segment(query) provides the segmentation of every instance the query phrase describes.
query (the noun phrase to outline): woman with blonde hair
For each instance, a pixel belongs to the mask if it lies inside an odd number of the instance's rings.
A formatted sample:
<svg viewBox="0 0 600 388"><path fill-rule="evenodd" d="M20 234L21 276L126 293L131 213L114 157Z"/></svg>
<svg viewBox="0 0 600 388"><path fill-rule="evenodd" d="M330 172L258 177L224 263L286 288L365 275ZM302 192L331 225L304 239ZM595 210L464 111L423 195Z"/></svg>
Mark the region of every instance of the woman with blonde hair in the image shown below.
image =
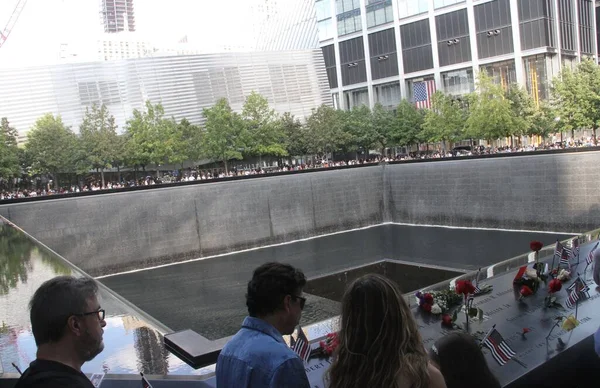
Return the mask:
<svg viewBox="0 0 600 388"><path fill-rule="evenodd" d="M385 277L374 274L368 274L354 281L347 289L342 300L342 313L340 318L339 345L333 355L333 360L327 376L329 388L371 387L384 388L446 388L443 377L439 371L429 363L427 354L413 316L408 305L396 284Z"/></svg>

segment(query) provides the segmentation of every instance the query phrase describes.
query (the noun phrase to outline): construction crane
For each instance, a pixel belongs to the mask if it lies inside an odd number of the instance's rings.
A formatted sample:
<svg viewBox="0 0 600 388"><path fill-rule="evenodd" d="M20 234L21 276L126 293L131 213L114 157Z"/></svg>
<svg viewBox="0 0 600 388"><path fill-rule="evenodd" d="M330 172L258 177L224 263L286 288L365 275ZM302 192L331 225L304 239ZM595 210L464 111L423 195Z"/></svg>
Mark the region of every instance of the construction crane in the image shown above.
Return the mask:
<svg viewBox="0 0 600 388"><path fill-rule="evenodd" d="M4 29L0 33L0 49L4 43L5 43L17 21L18 21L20 15L28 0L18 0L18 1L8 22Z"/></svg>

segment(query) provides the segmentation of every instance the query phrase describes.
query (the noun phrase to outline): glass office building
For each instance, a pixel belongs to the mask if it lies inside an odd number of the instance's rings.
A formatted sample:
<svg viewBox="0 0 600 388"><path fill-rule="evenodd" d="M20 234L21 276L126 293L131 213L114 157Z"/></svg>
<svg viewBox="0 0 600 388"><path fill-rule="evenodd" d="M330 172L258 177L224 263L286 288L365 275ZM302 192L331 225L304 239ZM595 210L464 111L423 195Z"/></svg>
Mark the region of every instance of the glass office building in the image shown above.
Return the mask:
<svg viewBox="0 0 600 388"><path fill-rule="evenodd" d="M330 89L336 106L345 110L360 104L374 105L377 101L392 109L403 98L411 98L413 86L434 79L436 90L459 96L474 90L478 72L485 71L498 83L506 87L513 83L518 83L526 88L537 102L548 99L550 95L549 81L565 66L570 66L585 57L598 58L598 32L597 25L600 15L591 0L315 0L320 46L323 52Z"/></svg>
<svg viewBox="0 0 600 388"><path fill-rule="evenodd" d="M0 69L0 117L7 117L11 125L17 129L20 143L25 141L27 132L40 117L47 113L60 114L64 122L77 133L87 107L96 104L105 104L115 119L120 131L124 128L134 109L143 109L146 100L163 105L166 116L171 116L178 120L185 118L195 124L203 124L202 108L211 106L221 97L227 98L234 110L240 111L246 96L255 91L266 97L271 107L280 113L289 112L302 120L311 114L311 110L323 104L332 104L322 52L317 48L310 50L211 54L146 58L101 62L69 64L28 68Z"/></svg>

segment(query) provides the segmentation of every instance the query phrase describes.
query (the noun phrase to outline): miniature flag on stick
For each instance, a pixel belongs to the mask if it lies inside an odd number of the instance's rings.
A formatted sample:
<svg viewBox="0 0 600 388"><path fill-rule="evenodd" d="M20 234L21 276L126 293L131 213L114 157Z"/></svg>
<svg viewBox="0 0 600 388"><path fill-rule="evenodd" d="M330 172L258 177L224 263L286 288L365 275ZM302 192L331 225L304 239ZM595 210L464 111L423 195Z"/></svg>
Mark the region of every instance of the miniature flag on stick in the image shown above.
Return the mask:
<svg viewBox="0 0 600 388"><path fill-rule="evenodd" d="M594 255L595 251L600 243L599 241L589 253L586 259L586 265L587 263L586 270L588 265L589 266L592 263L594 259Z"/></svg>
<svg viewBox="0 0 600 388"><path fill-rule="evenodd" d="M572 256L574 259L577 258L579 262L579 253L580 249L579 244L579 237L575 237L572 241L571 245L572 252Z"/></svg>
<svg viewBox="0 0 600 388"><path fill-rule="evenodd" d="M492 355L497 362L502 366L503 366L514 357L517 355L505 341L501 335L496 329L492 329L492 331L488 335L483 341L484 345L491 350Z"/></svg>
<svg viewBox="0 0 600 388"><path fill-rule="evenodd" d="M566 306L569 308L577 307L577 304L580 299L589 298L589 288L581 278L577 277L573 283L567 289L569 295L566 301Z"/></svg>
<svg viewBox="0 0 600 388"><path fill-rule="evenodd" d="M298 335L295 341L292 336L290 346L293 351L300 356L300 357L306 364L308 361L310 356L311 350L310 344L305 334L300 326L298 328Z"/></svg>

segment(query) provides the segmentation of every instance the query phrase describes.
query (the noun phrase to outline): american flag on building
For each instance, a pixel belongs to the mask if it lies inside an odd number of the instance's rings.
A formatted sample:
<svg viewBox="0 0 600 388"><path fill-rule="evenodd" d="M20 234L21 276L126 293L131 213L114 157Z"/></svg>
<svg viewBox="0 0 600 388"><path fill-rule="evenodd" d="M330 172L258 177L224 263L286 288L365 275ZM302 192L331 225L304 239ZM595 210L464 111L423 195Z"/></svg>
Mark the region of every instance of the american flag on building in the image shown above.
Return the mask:
<svg viewBox="0 0 600 388"><path fill-rule="evenodd" d="M432 97L436 90L435 80L427 80L425 81L421 81L413 82L413 97L415 105L418 109L427 108L431 108Z"/></svg>
<svg viewBox="0 0 600 388"><path fill-rule="evenodd" d="M298 328L298 335L296 341L292 336L291 339L290 346L293 351L300 356L300 357L306 364L308 361L310 356L311 350L310 344L305 334L300 326Z"/></svg>
<svg viewBox="0 0 600 388"><path fill-rule="evenodd" d="M594 258L594 255L595 251L600 243L599 241L589 253L586 259L586 264L589 265L593 262Z"/></svg>
<svg viewBox="0 0 600 388"><path fill-rule="evenodd" d="M505 341L499 332L495 329L493 329L488 336L484 339L483 344L484 345L491 350L492 355L497 362L502 366L506 364L511 359L517 355L512 349Z"/></svg>
<svg viewBox="0 0 600 388"><path fill-rule="evenodd" d="M573 308L576 304L579 299L589 298L589 288L581 278L577 277L573 283L567 288L569 295L566 301L566 306L569 308Z"/></svg>

